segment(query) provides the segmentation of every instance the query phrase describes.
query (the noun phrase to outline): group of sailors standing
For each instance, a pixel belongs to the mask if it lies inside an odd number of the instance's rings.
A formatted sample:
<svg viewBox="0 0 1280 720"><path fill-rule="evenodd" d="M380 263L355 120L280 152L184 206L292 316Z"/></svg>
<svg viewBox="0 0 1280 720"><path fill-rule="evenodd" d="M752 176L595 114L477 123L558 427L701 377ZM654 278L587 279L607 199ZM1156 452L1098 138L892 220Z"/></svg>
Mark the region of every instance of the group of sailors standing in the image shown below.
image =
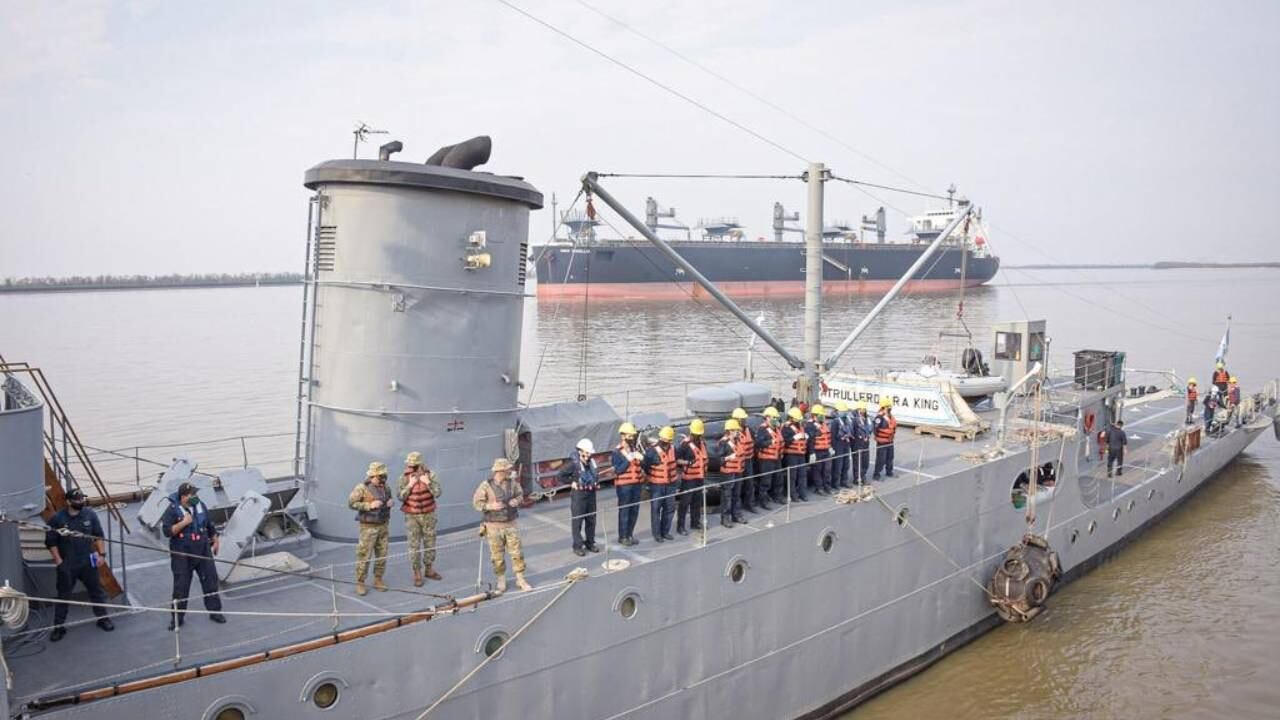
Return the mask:
<svg viewBox="0 0 1280 720"><path fill-rule="evenodd" d="M791 407L784 418L778 407L768 406L755 418L738 407L725 422L719 440L707 439L707 423L697 417L690 422L687 434L677 440L675 427L661 427L655 443L645 445L635 425L626 421L619 429L620 440L609 456L618 503L617 539L622 546L638 544L634 534L644 490L648 488L651 531L655 542L664 542L703 528L705 491L712 478L713 461L718 463L720 500L717 510L723 527L747 523L746 514L770 510L774 504L809 501L809 495L826 495L873 480L894 476L894 439L898 423L892 412L892 401L886 398L872 418L864 401L853 407L842 401L833 406ZM571 487L571 528L574 553L582 556L599 550L595 543L596 500L601 470L594 459L595 445L588 438L578 442L576 451L560 472L562 482Z"/></svg>
<svg viewBox="0 0 1280 720"><path fill-rule="evenodd" d="M1212 432L1224 425L1234 416L1237 424L1241 421L1238 411L1241 401L1241 393L1237 377L1230 375L1223 362L1218 362L1213 373L1211 386L1202 399L1203 407L1203 419L1206 430ZM1185 392L1187 400L1186 413L1186 423L1191 424L1194 419L1199 392L1196 378L1190 377ZM1218 414L1219 410L1226 410L1226 419L1219 419Z"/></svg>

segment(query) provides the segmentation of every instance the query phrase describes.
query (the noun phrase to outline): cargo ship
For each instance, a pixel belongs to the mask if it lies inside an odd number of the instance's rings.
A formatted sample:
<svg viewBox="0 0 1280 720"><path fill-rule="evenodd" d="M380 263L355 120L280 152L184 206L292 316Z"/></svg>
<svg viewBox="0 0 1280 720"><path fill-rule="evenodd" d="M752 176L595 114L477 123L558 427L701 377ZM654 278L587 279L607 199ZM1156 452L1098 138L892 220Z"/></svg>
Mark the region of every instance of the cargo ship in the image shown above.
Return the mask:
<svg viewBox="0 0 1280 720"><path fill-rule="evenodd" d="M535 249L538 299L686 299L703 295L702 289L688 274L639 237L601 238L597 232L600 222L591 211L565 211L559 215L558 231L553 241ZM747 237L743 226L734 217L703 219L691 228L676 220L674 209L662 209L652 196L646 202L645 224L652 232L668 234L667 243L702 274L733 298L798 297L804 294L805 262L803 231L792 225L800 219L798 213L788 213L780 202L773 206L773 239ZM823 291L841 294L879 294L887 290L910 269L929 244L969 202L956 196L952 187L946 207L909 218L908 237L900 241L887 241L884 207L854 225L842 221L825 226L822 259ZM905 288L909 291L946 291L986 284L999 269L999 258L990 252L980 211L975 209L970 221L953 233L934 257L916 272Z"/></svg>

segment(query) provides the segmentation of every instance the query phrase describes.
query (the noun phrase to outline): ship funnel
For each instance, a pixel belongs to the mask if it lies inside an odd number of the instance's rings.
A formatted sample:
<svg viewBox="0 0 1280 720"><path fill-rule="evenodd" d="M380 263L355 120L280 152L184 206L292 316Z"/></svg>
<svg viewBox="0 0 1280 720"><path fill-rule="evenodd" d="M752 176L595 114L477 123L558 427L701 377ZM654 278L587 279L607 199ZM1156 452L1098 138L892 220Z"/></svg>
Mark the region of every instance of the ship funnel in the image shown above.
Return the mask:
<svg viewBox="0 0 1280 720"><path fill-rule="evenodd" d="M425 165L470 170L479 165L487 163L490 158L493 143L488 135L480 135L458 144L442 147L426 160Z"/></svg>
<svg viewBox="0 0 1280 720"><path fill-rule="evenodd" d="M403 150L403 143L400 141L391 141L379 147L379 161L388 161L393 153L399 152Z"/></svg>

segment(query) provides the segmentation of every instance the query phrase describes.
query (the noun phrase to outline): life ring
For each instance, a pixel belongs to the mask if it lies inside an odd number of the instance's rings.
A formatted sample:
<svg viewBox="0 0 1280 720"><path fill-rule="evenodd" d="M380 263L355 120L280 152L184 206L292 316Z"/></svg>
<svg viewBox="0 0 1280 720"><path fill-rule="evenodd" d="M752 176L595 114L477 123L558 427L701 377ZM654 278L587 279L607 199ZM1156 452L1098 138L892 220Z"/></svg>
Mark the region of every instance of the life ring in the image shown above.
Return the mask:
<svg viewBox="0 0 1280 720"><path fill-rule="evenodd" d="M1084 421L1084 429L1085 433L1090 433L1093 429L1095 421L1095 417L1094 413L1090 412L1085 416Z"/></svg>

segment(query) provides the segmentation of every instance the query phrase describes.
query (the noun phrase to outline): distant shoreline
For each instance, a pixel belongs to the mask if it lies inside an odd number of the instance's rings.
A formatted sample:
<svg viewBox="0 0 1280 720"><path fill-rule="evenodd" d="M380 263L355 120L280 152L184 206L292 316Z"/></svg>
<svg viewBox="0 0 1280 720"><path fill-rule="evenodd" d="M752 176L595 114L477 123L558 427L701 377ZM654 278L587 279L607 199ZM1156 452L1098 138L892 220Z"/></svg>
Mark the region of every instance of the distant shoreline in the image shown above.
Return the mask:
<svg viewBox="0 0 1280 720"><path fill-rule="evenodd" d="M272 287L302 284L302 276L296 273L264 273L239 275L198 275L184 276L178 275L157 277L131 276L124 277L104 276L92 278L81 277L61 278L32 278L6 279L0 282L0 293L34 293L166 289L235 288L267 286Z"/></svg>

